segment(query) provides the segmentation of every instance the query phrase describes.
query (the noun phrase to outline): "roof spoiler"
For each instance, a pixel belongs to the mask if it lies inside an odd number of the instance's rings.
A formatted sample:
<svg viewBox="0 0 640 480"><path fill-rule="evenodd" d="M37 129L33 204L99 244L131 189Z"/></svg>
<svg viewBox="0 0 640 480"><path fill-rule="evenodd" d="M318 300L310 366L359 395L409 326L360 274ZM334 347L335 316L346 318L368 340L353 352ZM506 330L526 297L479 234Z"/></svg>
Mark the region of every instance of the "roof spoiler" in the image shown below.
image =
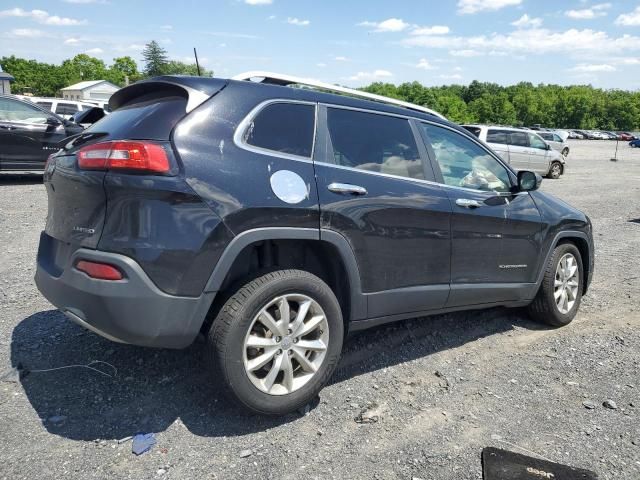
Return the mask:
<svg viewBox="0 0 640 480"><path fill-rule="evenodd" d="M403 101L383 96L345 87L333 85L315 80L288 75L264 71L249 71L234 76L231 80L251 80L255 79L262 83L284 86L293 85L300 85L328 91L332 93L338 93L354 97L380 102L430 114L442 119L446 119L443 115L431 109Z"/></svg>
<svg viewBox="0 0 640 480"><path fill-rule="evenodd" d="M188 113L203 103L216 93L226 86L226 80L198 77L162 76L136 82L119 90L112 95L109 101L109 105L112 110L122 107L138 97L156 94L164 96L181 96L187 99L186 113Z"/></svg>

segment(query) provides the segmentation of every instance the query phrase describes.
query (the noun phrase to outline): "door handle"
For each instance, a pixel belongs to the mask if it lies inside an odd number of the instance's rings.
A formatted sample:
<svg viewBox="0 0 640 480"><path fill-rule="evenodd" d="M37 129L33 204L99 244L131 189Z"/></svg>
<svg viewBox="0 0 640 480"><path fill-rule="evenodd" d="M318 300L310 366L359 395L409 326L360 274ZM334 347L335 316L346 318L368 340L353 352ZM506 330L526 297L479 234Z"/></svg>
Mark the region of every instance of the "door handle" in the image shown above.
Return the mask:
<svg viewBox="0 0 640 480"><path fill-rule="evenodd" d="M332 183L327 186L329 191L340 194L361 195L367 195L367 190L363 187L355 185L342 183Z"/></svg>
<svg viewBox="0 0 640 480"><path fill-rule="evenodd" d="M482 207L483 203L476 200L463 198L459 198L455 202L458 206L466 208L470 208L470 209Z"/></svg>

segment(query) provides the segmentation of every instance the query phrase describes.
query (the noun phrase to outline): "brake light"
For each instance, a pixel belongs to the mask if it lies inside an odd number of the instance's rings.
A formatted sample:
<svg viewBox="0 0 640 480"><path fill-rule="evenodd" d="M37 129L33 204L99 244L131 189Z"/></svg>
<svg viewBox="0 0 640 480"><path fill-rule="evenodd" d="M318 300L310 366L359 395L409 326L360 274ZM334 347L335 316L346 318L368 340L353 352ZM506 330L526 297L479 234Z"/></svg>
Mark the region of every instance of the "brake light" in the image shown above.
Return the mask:
<svg viewBox="0 0 640 480"><path fill-rule="evenodd" d="M110 141L95 144L82 148L78 152L78 164L81 169L95 170L122 169L161 173L168 173L170 169L169 159L163 147L157 144L143 141Z"/></svg>
<svg viewBox="0 0 640 480"><path fill-rule="evenodd" d="M83 260L79 260L75 266L76 269L85 273L92 278L104 280L121 280L124 278L119 269L109 264L102 263Z"/></svg>

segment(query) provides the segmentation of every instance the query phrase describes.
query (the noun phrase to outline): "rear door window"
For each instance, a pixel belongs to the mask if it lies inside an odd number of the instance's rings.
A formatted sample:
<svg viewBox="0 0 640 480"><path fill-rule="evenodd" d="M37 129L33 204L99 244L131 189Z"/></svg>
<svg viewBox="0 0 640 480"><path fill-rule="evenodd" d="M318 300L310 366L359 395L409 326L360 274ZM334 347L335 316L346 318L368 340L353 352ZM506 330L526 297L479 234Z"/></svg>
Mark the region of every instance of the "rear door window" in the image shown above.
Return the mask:
<svg viewBox="0 0 640 480"><path fill-rule="evenodd" d="M385 115L338 108L327 108L327 124L330 138L333 149L333 161L338 165L363 170L416 179L425 179L424 166L420 157L413 132L407 119Z"/></svg>
<svg viewBox="0 0 640 480"><path fill-rule="evenodd" d="M487 143L502 144L507 144L507 132L493 129L489 129L487 133Z"/></svg>
<svg viewBox="0 0 640 480"><path fill-rule="evenodd" d="M253 119L243 134L243 140L246 144L263 149L301 157L310 158L312 154L315 126L315 105L294 103L276 103L265 106Z"/></svg>
<svg viewBox="0 0 640 480"><path fill-rule="evenodd" d="M41 101L35 103L37 104L44 108L48 110L51 110L52 104L52 102L39 102Z"/></svg>
<svg viewBox="0 0 640 480"><path fill-rule="evenodd" d="M521 147L529 147L529 142L527 134L523 132L510 132L509 137L509 145Z"/></svg>

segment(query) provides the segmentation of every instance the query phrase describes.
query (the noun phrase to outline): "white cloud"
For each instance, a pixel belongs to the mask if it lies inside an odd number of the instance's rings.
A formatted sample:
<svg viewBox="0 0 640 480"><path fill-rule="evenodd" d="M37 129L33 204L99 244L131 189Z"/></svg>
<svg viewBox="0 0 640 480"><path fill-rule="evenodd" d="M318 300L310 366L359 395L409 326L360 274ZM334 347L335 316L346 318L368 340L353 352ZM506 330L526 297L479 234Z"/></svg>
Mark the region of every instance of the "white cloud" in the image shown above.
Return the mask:
<svg viewBox="0 0 640 480"><path fill-rule="evenodd" d="M449 53L451 56L460 57L470 58L471 57L483 56L484 52L474 50L470 49L462 49L460 50L450 50Z"/></svg>
<svg viewBox="0 0 640 480"><path fill-rule="evenodd" d="M640 51L640 36L625 35L618 37L611 37L606 32L589 29L571 29L564 31L554 31L543 28L537 29L519 29L507 34L494 33L490 35L468 36L408 36L402 40L402 45L418 47L450 49L453 56L474 56L474 52L485 52L493 55L506 54L539 54L551 52L558 54L590 54L594 52L615 51Z"/></svg>
<svg viewBox="0 0 640 480"><path fill-rule="evenodd" d="M449 33L450 29L448 26L438 25L427 27L418 27L412 30L411 33L413 35L444 35Z"/></svg>
<svg viewBox="0 0 640 480"><path fill-rule="evenodd" d="M318 67L323 68L327 66L327 64L322 62L320 62L315 65Z"/></svg>
<svg viewBox="0 0 640 480"><path fill-rule="evenodd" d="M531 17L530 18L528 14L524 14L517 20L510 24L518 28L537 28L541 26L543 22L541 18L535 18Z"/></svg>
<svg viewBox="0 0 640 480"><path fill-rule="evenodd" d="M8 32L9 36L13 37L30 38L39 38L45 36L44 32L36 29L18 28L19 29L14 29Z"/></svg>
<svg viewBox="0 0 640 480"><path fill-rule="evenodd" d="M84 52L87 54L91 54L89 55L96 54L101 54L105 51L103 49L99 48L93 48L86 51Z"/></svg>
<svg viewBox="0 0 640 480"><path fill-rule="evenodd" d="M425 70L432 70L437 68L429 63L427 59L423 58L419 60L419 62L414 66L417 68Z"/></svg>
<svg viewBox="0 0 640 480"><path fill-rule="evenodd" d="M173 30L173 26L168 24L166 25L162 25L161 24L160 29L165 31L169 31Z"/></svg>
<svg viewBox="0 0 640 480"><path fill-rule="evenodd" d="M617 70L614 66L607 64L581 64L569 69L569 71L582 73L605 72L612 72Z"/></svg>
<svg viewBox="0 0 640 480"><path fill-rule="evenodd" d="M41 10L33 10L29 11L18 8L14 8L9 10L0 11L0 18L5 17L16 17L29 18L43 25L62 26L74 26L86 24L86 20L80 20L66 17L62 17L55 15L49 15L48 12Z"/></svg>
<svg viewBox="0 0 640 480"><path fill-rule="evenodd" d="M347 57L341 56L338 56L334 57L335 62L336 61L345 62L349 60Z"/></svg>
<svg viewBox="0 0 640 480"><path fill-rule="evenodd" d="M245 3L249 5L269 5L273 3L273 0L244 0L244 4Z"/></svg>
<svg viewBox="0 0 640 480"><path fill-rule="evenodd" d="M390 18L380 22L376 22L364 21L357 24L357 26L361 26L366 27L373 28L372 32L399 32L404 30L409 27L409 24L405 22L401 19L395 18Z"/></svg>
<svg viewBox="0 0 640 480"><path fill-rule="evenodd" d="M618 16L615 22L617 25L624 26L640 26L640 5L631 12L626 14L622 14Z"/></svg>
<svg viewBox="0 0 640 480"><path fill-rule="evenodd" d="M610 3L603 3L601 4L597 4L585 9L577 9L565 11L565 15L570 18L575 19L593 19L599 17L605 16L608 14L607 10L612 7Z"/></svg>
<svg viewBox="0 0 640 480"><path fill-rule="evenodd" d="M108 4L107 0L63 0L64 2L74 4Z"/></svg>
<svg viewBox="0 0 640 480"><path fill-rule="evenodd" d="M80 39L71 37L73 38L69 38L64 41L64 44L69 45L77 45L81 43L80 40Z"/></svg>
<svg viewBox="0 0 640 480"><path fill-rule="evenodd" d="M501 9L505 7L518 5L522 3L522 0L459 0L457 5L458 7L458 13L463 14L473 14L482 11L493 11Z"/></svg>
<svg viewBox="0 0 640 480"><path fill-rule="evenodd" d="M278 17L275 15L270 15L266 18L269 20L274 20Z"/></svg>
<svg viewBox="0 0 640 480"><path fill-rule="evenodd" d="M370 80L368 81L382 79L392 77L393 75L392 73L386 70L379 70L381 69L370 72L359 72L356 74L347 78L349 80L355 81Z"/></svg>
<svg viewBox="0 0 640 480"><path fill-rule="evenodd" d="M456 73L452 74L445 74L439 75L439 78L449 80L460 80L463 78L462 75L458 74L459 73Z"/></svg>
<svg viewBox="0 0 640 480"><path fill-rule="evenodd" d="M287 23L292 25L301 26L307 26L311 23L310 22L309 20L304 20L293 17L289 17L288 19L287 17Z"/></svg>

